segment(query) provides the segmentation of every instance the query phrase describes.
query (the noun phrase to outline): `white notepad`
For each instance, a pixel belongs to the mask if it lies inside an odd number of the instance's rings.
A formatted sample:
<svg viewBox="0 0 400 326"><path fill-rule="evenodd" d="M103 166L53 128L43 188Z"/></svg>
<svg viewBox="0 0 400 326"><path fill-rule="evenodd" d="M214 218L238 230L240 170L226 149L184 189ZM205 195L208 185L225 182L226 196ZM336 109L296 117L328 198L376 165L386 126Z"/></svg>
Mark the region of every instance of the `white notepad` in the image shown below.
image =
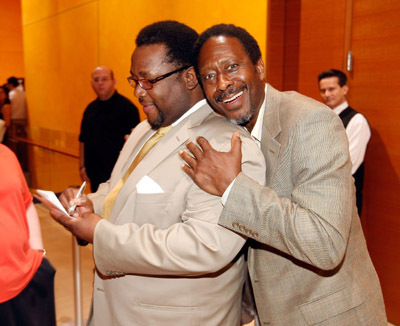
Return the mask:
<svg viewBox="0 0 400 326"><path fill-rule="evenodd" d="M73 218L75 217L70 216L65 209L53 191L48 191L44 190L36 189L36 191L38 195L33 195L50 209L55 208L59 210L69 217Z"/></svg>

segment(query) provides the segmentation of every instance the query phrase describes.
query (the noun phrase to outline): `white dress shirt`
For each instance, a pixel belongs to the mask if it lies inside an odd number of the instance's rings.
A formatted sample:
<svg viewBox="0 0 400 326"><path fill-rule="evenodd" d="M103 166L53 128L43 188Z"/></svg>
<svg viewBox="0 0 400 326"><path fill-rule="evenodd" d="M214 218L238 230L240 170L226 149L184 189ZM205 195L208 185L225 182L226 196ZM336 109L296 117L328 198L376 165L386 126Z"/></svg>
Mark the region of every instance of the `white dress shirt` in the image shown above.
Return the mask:
<svg viewBox="0 0 400 326"><path fill-rule="evenodd" d="M9 92L9 97L11 105L11 118L12 120L19 119L25 119L27 118L26 105L25 92L18 87L16 88L15 88Z"/></svg>
<svg viewBox="0 0 400 326"><path fill-rule="evenodd" d="M360 112L353 116L346 128L346 133L348 138L349 144L349 148L352 165L352 174L354 174L362 163L363 163L367 146L371 135L371 132L368 123L366 119ZM338 115L349 106L347 100L345 102L334 108L333 111Z"/></svg>
<svg viewBox="0 0 400 326"><path fill-rule="evenodd" d="M257 119L255 124L251 132L251 136L258 146L261 148L262 130L262 126L264 114L265 113L267 88L268 86L269 85L265 84L265 95L263 103L259 111ZM235 178L228 187L225 191L221 199L223 205L225 205L231 189L236 179L237 178Z"/></svg>

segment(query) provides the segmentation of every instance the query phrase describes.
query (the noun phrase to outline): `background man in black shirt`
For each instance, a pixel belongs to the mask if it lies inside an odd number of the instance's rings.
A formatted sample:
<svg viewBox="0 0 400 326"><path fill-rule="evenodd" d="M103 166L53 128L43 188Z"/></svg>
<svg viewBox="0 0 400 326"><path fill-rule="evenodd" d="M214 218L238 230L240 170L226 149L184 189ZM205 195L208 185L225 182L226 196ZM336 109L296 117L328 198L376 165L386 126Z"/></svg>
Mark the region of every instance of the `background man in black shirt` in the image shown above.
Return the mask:
<svg viewBox="0 0 400 326"><path fill-rule="evenodd" d="M81 130L79 138L80 144L80 167L79 167L81 179L91 183L91 191L95 193L100 183L107 181L120 152L125 140L125 135L130 134L132 129L140 122L138 111L134 104L128 99L117 92L115 88L116 81L110 68L102 66L93 69L91 85L97 95L97 99L90 103L87 107L84 113L81 125Z"/></svg>

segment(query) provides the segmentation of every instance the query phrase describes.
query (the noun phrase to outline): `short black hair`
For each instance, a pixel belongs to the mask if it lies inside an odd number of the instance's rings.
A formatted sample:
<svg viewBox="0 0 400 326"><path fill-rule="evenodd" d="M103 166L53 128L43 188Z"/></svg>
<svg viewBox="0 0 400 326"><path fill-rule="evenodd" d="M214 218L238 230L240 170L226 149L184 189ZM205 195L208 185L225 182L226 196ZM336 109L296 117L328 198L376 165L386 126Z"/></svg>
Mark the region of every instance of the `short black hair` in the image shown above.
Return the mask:
<svg viewBox="0 0 400 326"><path fill-rule="evenodd" d="M138 47L146 45L163 44L167 49L167 58L169 63L174 63L178 66L192 66L195 64L196 58L193 54L193 47L198 37L198 34L195 30L184 24L173 20L167 20L165 21L160 21L147 26L142 29L137 36L136 40L136 44Z"/></svg>
<svg viewBox="0 0 400 326"><path fill-rule="evenodd" d="M19 85L18 79L15 77L11 77L7 79L7 82L11 84L16 87Z"/></svg>
<svg viewBox="0 0 400 326"><path fill-rule="evenodd" d="M347 84L347 78L346 74L339 70L333 69L329 69L319 74L318 78L318 82L319 82L323 79L333 77L337 77L338 79L339 86L342 87Z"/></svg>
<svg viewBox="0 0 400 326"><path fill-rule="evenodd" d="M199 36L197 41L194 46L194 54L197 58L200 51L205 42L212 37L224 35L223 36L236 38L242 45L244 49L250 58L253 64L255 65L261 57L261 52L258 44L254 37L250 34L243 28L236 26L232 24L217 24L219 25L214 25L203 32ZM195 67L198 73L197 62Z"/></svg>

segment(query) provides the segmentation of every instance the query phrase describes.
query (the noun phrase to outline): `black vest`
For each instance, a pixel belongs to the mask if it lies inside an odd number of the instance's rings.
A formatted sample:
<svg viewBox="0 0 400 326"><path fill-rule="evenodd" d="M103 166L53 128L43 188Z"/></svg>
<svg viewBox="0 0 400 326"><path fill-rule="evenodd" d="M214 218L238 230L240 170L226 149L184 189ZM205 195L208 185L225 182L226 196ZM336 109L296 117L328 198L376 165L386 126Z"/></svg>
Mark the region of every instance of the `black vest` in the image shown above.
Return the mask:
<svg viewBox="0 0 400 326"><path fill-rule="evenodd" d="M364 162L362 162L362 163L353 175L355 181L356 195L356 203L359 215L361 216L362 202L362 192L364 177ZM340 113L339 116L341 119L345 128L347 128L347 126L350 121L358 112L350 107L348 107Z"/></svg>

